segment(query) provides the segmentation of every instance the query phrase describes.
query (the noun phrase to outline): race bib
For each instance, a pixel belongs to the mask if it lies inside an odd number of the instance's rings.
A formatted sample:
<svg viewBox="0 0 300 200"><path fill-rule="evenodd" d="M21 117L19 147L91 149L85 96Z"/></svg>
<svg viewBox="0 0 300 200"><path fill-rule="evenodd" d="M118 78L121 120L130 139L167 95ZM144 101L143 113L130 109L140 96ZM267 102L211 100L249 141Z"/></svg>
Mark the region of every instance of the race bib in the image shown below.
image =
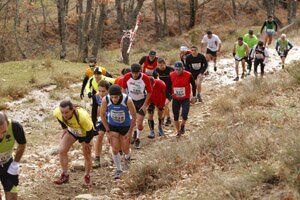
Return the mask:
<svg viewBox="0 0 300 200"><path fill-rule="evenodd" d="M192 67L194 70L199 70L201 67L201 63L194 63L193 62Z"/></svg>
<svg viewBox="0 0 300 200"><path fill-rule="evenodd" d="M142 89L140 85L131 85L130 92L131 93L135 95L139 95L144 93L143 92Z"/></svg>
<svg viewBox="0 0 300 200"><path fill-rule="evenodd" d="M174 88L174 93L176 97L185 97L186 95L185 88L183 87L178 87Z"/></svg>
<svg viewBox="0 0 300 200"><path fill-rule="evenodd" d="M240 60L242 59L237 55L235 55L234 58L239 61Z"/></svg>
<svg viewBox="0 0 300 200"><path fill-rule="evenodd" d="M12 152L10 151L6 152L0 153L0 164L3 164L7 162L12 156Z"/></svg>
<svg viewBox="0 0 300 200"><path fill-rule="evenodd" d="M155 70L153 70L146 68L145 73L150 76L152 76L154 71Z"/></svg>
<svg viewBox="0 0 300 200"><path fill-rule="evenodd" d="M274 29L268 29L265 31L272 33L274 32Z"/></svg>
<svg viewBox="0 0 300 200"><path fill-rule="evenodd" d="M81 134L80 135L81 130L80 129L76 129L74 128L68 127L68 131L70 132L75 136L80 136Z"/></svg>
<svg viewBox="0 0 300 200"><path fill-rule="evenodd" d="M123 110L115 111L117 110L112 110L110 113L111 117L115 122L120 123L124 123L125 121L125 112Z"/></svg>

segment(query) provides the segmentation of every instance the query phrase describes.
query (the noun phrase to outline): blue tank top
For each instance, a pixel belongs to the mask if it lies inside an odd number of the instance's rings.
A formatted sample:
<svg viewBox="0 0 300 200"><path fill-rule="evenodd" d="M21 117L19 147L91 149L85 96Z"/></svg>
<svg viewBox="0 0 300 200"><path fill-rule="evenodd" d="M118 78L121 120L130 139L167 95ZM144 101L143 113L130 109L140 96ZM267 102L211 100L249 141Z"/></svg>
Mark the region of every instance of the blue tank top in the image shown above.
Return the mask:
<svg viewBox="0 0 300 200"><path fill-rule="evenodd" d="M108 115L107 120L108 118L108 124L112 126L130 126L132 118L129 112L127 105L128 96L126 94L122 94L122 99L117 103L119 104L113 104L110 98L110 94L106 96L107 106L107 111Z"/></svg>

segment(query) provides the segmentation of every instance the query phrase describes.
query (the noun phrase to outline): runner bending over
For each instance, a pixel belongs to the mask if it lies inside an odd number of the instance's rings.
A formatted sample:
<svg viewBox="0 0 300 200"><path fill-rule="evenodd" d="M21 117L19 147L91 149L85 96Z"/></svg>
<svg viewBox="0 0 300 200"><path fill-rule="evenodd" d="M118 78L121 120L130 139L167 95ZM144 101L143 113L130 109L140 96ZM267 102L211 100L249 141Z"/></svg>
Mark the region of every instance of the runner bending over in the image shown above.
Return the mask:
<svg viewBox="0 0 300 200"><path fill-rule="evenodd" d="M92 165L91 147L90 143L95 133L92 121L87 111L82 108L76 108L71 101L67 100L63 100L57 108L53 112L53 116L57 119L61 126L63 130L59 147L59 158L61 166L62 172L60 177L53 183L60 185L69 182L68 163L68 152L73 144L77 141L82 144L82 150L85 161L85 172L84 181L87 186L91 186L91 182L90 173Z"/></svg>
<svg viewBox="0 0 300 200"><path fill-rule="evenodd" d="M176 137L180 137L180 136L185 133L185 124L188 118L190 104L191 84L192 86L192 91L193 97L191 98L191 102L192 104L196 102L196 87L194 79L190 72L189 72L185 70L184 69L183 63L181 61L177 61L174 66L175 70L175 71L170 74L171 81L172 85L172 97L173 95L172 109L174 117L174 122L177 133ZM181 112L182 120L180 125L179 118L180 109L182 109Z"/></svg>
<svg viewBox="0 0 300 200"><path fill-rule="evenodd" d="M290 50L294 47L293 46L289 41L290 40L286 39L286 34L282 34L280 38L278 39L276 43L276 47L275 47L277 52L281 59L282 63L282 69L284 69L285 61L286 58L288 54L289 50Z"/></svg>
<svg viewBox="0 0 300 200"><path fill-rule="evenodd" d="M26 146L26 139L24 131L22 125L15 121L8 118L5 113L0 111L0 175L1 183L3 187L6 200L14 200L18 198L19 171L19 163L25 150ZM14 158L13 156L14 146L16 142L18 144L15 153ZM1 194L0 195L0 199L2 199Z"/></svg>
<svg viewBox="0 0 300 200"><path fill-rule="evenodd" d="M192 54L189 55L186 59L187 66L186 70L188 71L192 74L193 78L194 79L197 86L197 98L199 102L202 102L201 93L202 86L202 82L204 78L204 73L207 69L208 65L207 61L204 55L200 53L198 53L198 49L196 46L192 46L191 48Z"/></svg>
<svg viewBox="0 0 300 200"><path fill-rule="evenodd" d="M246 78L246 68L245 64L247 60L249 54L249 50L248 45L244 42L242 37L239 37L237 42L235 43L233 51L233 55L235 60L236 78L235 77L234 81L238 81L239 79L239 65L240 61L242 64L242 68L243 72L241 76L242 80L245 76Z"/></svg>
<svg viewBox="0 0 300 200"><path fill-rule="evenodd" d="M113 155L112 156L114 163L117 168L114 178L116 179L120 178L120 174L123 172L121 164L121 160L119 152L121 149L125 156L125 169L129 169L130 159L130 141L132 134L134 128L136 123L136 111L133 102L131 98L125 94L122 94L121 87L117 85L112 85L109 89L109 94L103 100L101 107L101 119L102 121L109 139L112 150Z"/></svg>

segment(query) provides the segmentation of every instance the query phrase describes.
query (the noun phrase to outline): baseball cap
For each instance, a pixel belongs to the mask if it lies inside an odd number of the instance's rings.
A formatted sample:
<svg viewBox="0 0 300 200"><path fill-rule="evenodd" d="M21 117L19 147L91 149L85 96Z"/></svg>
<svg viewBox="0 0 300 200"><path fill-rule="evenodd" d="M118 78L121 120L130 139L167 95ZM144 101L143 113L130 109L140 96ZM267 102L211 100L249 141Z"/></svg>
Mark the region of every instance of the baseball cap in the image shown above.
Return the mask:
<svg viewBox="0 0 300 200"><path fill-rule="evenodd" d="M174 68L183 68L183 63L180 61L176 61L174 65Z"/></svg>
<svg viewBox="0 0 300 200"><path fill-rule="evenodd" d="M152 50L149 52L149 56L156 56L156 51Z"/></svg>
<svg viewBox="0 0 300 200"><path fill-rule="evenodd" d="M185 51L183 52L188 51L188 47L184 46L181 46L180 49L180 51Z"/></svg>

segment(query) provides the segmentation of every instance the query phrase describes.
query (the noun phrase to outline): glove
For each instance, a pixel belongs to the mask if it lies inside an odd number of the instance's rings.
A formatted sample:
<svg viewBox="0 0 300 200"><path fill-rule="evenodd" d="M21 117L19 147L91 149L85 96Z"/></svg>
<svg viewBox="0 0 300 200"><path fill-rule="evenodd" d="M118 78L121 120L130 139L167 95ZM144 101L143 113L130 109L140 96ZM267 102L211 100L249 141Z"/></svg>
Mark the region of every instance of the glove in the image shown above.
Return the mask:
<svg viewBox="0 0 300 200"><path fill-rule="evenodd" d="M232 57L235 57L236 53L234 51L232 55L234 56Z"/></svg>
<svg viewBox="0 0 300 200"><path fill-rule="evenodd" d="M93 95L90 91L88 94L88 98L92 98Z"/></svg>
<svg viewBox="0 0 300 200"><path fill-rule="evenodd" d="M13 161L10 165L7 171L8 174L14 175L18 175L19 173L19 163L15 161Z"/></svg>
<svg viewBox="0 0 300 200"><path fill-rule="evenodd" d="M84 93L80 93L80 98L83 99L84 95Z"/></svg>

